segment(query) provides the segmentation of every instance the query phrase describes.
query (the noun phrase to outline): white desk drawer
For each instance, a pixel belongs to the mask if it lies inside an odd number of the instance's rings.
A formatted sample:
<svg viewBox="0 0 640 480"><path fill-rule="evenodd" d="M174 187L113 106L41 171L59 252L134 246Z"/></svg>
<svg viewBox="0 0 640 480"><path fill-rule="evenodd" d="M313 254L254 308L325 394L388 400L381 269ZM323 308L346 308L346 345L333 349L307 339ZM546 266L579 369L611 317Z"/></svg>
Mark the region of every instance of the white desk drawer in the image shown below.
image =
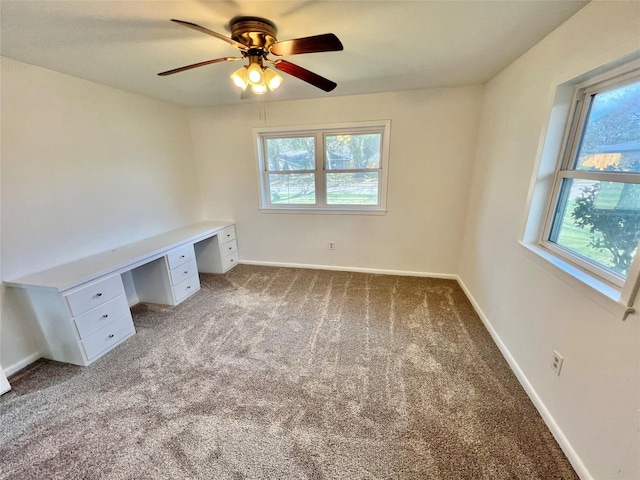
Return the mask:
<svg viewBox="0 0 640 480"><path fill-rule="evenodd" d="M230 226L223 229L223 230L218 233L219 243L222 244L236 239L235 227L234 226Z"/></svg>
<svg viewBox="0 0 640 480"><path fill-rule="evenodd" d="M220 253L222 256L229 255L233 253L237 252L237 242L235 240L219 245Z"/></svg>
<svg viewBox="0 0 640 480"><path fill-rule="evenodd" d="M185 246L177 248L168 252L166 256L170 270L178 266L191 260L195 259L195 255L193 246L194 245L190 244Z"/></svg>
<svg viewBox="0 0 640 480"><path fill-rule="evenodd" d="M73 316L78 316L87 311L119 295L124 294L124 288L120 275L115 275L99 282L87 286L66 296L66 299Z"/></svg>
<svg viewBox="0 0 640 480"><path fill-rule="evenodd" d="M225 272L236 265L238 262L238 256L237 252L234 252L233 254L227 255L221 257L221 261L223 272Z"/></svg>
<svg viewBox="0 0 640 480"><path fill-rule="evenodd" d="M112 348L124 338L136 332L133 324L131 315L128 314L113 322L82 341L82 344L88 359L90 360L102 353Z"/></svg>
<svg viewBox="0 0 640 480"><path fill-rule="evenodd" d="M199 275L195 274L182 282L174 286L174 295L176 303L179 303L200 289Z"/></svg>
<svg viewBox="0 0 640 480"><path fill-rule="evenodd" d="M82 314L74 319L80 338L86 338L107 325L130 312L126 295L120 295Z"/></svg>
<svg viewBox="0 0 640 480"><path fill-rule="evenodd" d="M194 259L170 270L171 281L172 285L176 285L186 279L192 276L198 272L196 260Z"/></svg>

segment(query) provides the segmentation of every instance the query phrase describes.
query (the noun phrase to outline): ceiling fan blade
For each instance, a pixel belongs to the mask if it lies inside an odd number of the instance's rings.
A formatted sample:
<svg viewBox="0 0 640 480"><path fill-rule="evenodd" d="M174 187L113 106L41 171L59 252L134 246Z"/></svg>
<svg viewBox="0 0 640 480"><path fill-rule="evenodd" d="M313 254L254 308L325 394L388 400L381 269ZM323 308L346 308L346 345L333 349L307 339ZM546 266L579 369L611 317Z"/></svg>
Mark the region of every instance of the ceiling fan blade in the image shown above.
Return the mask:
<svg viewBox="0 0 640 480"><path fill-rule="evenodd" d="M331 33L278 42L271 46L270 51L271 54L279 56L300 54L331 51L338 51L343 50L343 46L337 36Z"/></svg>
<svg viewBox="0 0 640 480"><path fill-rule="evenodd" d="M234 46L242 51L246 51L249 50L249 47L226 36L210 30L206 28L199 25L193 23L175 19L171 19L171 21L178 23L193 29L212 36L219 39L224 41Z"/></svg>
<svg viewBox="0 0 640 480"><path fill-rule="evenodd" d="M160 76L165 76L181 72L187 70L207 65L221 62L226 61L242 60L242 57L223 57L219 58L181 67L163 72L157 74Z"/></svg>
<svg viewBox="0 0 640 480"><path fill-rule="evenodd" d="M336 83L301 67L285 60L277 60L272 63L277 69L289 74L327 92L332 91L337 85Z"/></svg>

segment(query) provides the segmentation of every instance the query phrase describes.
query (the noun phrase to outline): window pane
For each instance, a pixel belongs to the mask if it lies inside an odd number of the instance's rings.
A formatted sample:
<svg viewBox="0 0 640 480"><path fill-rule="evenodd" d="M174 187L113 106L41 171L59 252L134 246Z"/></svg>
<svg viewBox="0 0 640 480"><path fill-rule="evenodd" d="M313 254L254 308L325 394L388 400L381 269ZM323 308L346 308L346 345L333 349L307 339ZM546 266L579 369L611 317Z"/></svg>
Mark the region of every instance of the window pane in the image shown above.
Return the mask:
<svg viewBox="0 0 640 480"><path fill-rule="evenodd" d="M311 137L273 138L266 139L266 163L268 171L303 170L315 170L315 137Z"/></svg>
<svg viewBox="0 0 640 480"><path fill-rule="evenodd" d="M380 168L381 134L376 133L372 134L342 135L331 135L326 137L327 169L355 169Z"/></svg>
<svg viewBox="0 0 640 480"><path fill-rule="evenodd" d="M375 172L362 173L328 173L326 178L327 194L327 204L332 205L378 205L378 190L379 174Z"/></svg>
<svg viewBox="0 0 640 480"><path fill-rule="evenodd" d="M281 204L285 205L304 204L315 204L315 174L268 174L269 190L269 200L271 204Z"/></svg>
<svg viewBox="0 0 640 480"><path fill-rule="evenodd" d="M576 162L576 169L585 170L605 170L629 172L640 172L640 81L609 91L596 94L592 99L591 106Z"/></svg>
<svg viewBox="0 0 640 480"><path fill-rule="evenodd" d="M582 256L619 275L626 276L640 239L640 185L614 182L605 182L576 179L564 179L561 196L564 206L558 213L550 236L550 240Z"/></svg>

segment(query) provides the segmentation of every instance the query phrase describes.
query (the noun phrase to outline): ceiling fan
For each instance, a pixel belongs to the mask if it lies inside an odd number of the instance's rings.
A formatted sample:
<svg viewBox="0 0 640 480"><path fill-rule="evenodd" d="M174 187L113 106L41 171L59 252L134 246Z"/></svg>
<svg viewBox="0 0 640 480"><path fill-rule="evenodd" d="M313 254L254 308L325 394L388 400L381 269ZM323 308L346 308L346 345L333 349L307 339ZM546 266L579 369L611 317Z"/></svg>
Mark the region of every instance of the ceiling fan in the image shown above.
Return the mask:
<svg viewBox="0 0 640 480"><path fill-rule="evenodd" d="M330 33L282 41L276 40L277 30L274 23L264 18L247 16L240 16L230 20L231 38L190 22L172 19L172 21L222 40L234 46L240 50L242 57L224 57L197 63L159 73L160 77L207 65L227 61L248 60L248 65L242 67L231 75L233 82L244 91L249 87L254 94L264 94L268 89L273 91L282 83L282 77L272 70L264 66L266 62L279 70L293 76L327 92L332 91L338 84L304 68L282 59L271 60L267 55L281 56L343 50L343 46L337 36Z"/></svg>

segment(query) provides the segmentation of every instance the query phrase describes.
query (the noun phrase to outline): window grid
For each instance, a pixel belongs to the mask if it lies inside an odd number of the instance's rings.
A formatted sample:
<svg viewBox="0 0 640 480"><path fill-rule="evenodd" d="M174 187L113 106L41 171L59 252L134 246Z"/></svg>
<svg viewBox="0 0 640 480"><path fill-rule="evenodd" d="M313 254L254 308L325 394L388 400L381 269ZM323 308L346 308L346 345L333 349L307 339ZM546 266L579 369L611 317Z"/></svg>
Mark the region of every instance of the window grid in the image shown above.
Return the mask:
<svg viewBox="0 0 640 480"><path fill-rule="evenodd" d="M386 203L386 172L388 160L388 142L390 122L367 122L368 125L354 125L342 127L336 127L305 129L256 129L254 132L257 138L257 155L260 174L261 208L271 210L294 210L307 211L311 210L352 211L384 211ZM379 136L379 149L377 163L377 167L345 168L330 167L327 138L334 136L354 136L372 134ZM270 164L267 142L273 139L293 139L313 136L315 146L314 151L315 169L308 169L274 170ZM342 202L332 203L328 198L328 176L343 174L366 174L376 173L377 187L375 191L376 203L350 203ZM306 175L314 175L314 203L277 203L272 201L273 197L272 185L270 181L270 175Z"/></svg>

